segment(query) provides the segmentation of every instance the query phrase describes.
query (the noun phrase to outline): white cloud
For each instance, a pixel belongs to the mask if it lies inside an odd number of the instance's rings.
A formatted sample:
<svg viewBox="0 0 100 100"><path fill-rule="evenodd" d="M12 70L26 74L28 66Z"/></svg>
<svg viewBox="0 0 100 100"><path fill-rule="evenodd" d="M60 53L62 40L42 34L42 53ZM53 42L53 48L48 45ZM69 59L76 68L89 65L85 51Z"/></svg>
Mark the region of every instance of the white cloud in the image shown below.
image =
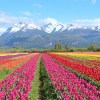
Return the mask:
<svg viewBox="0 0 100 100"><path fill-rule="evenodd" d="M10 25L20 22L27 22L25 23L30 22L34 21L33 20L32 18L24 17L23 16L19 17L14 16L3 13L0 13L0 25Z"/></svg>
<svg viewBox="0 0 100 100"><path fill-rule="evenodd" d="M91 0L92 4L95 4L97 1L98 0Z"/></svg>
<svg viewBox="0 0 100 100"><path fill-rule="evenodd" d="M8 27L13 25L14 24L21 22L28 23L32 23L32 22L37 25L42 25L50 23L55 24L59 23L58 22L56 19L48 17L48 18L41 19L37 17L41 16L40 15L40 13L32 13L28 11L25 11L24 13L23 11L24 17L22 16L18 17L7 14L3 12L0 12L0 25L2 26L6 26L4 25L8 26Z"/></svg>
<svg viewBox="0 0 100 100"><path fill-rule="evenodd" d="M41 19L37 16L41 15L38 13L34 14L36 13L31 13L27 11L23 14L26 14L28 16L22 16L18 17L6 14L6 13L1 11L0 14L0 26L3 27L1 26L5 27L4 26L8 27L13 25L14 24L21 22L26 23L34 23L34 24L42 26L42 25L50 23L54 25L57 24L62 24L64 23L60 22L57 20L53 18L48 17L48 18ZM96 18L92 19L78 19L71 22L71 24L74 24L88 26L100 26L100 18Z"/></svg>
<svg viewBox="0 0 100 100"><path fill-rule="evenodd" d="M6 28L0 28L0 35L6 31Z"/></svg>
<svg viewBox="0 0 100 100"><path fill-rule="evenodd" d="M29 17L37 17L41 15L40 13L32 13L28 11L26 11L22 13L24 14L22 15Z"/></svg>
<svg viewBox="0 0 100 100"><path fill-rule="evenodd" d="M38 8L42 8L44 6L40 5L42 4L37 3L33 4L33 7Z"/></svg>
<svg viewBox="0 0 100 100"><path fill-rule="evenodd" d="M5 12L1 11L0 12L0 16L4 16L5 14Z"/></svg>
<svg viewBox="0 0 100 100"><path fill-rule="evenodd" d="M26 16L31 16L33 14L28 11L25 11L23 14Z"/></svg>
<svg viewBox="0 0 100 100"><path fill-rule="evenodd" d="M57 24L59 22L57 20L49 17L45 19L44 18L43 23L46 24L50 23L53 24Z"/></svg>
<svg viewBox="0 0 100 100"><path fill-rule="evenodd" d="M75 20L72 22L79 25L92 26L100 26L100 18L97 18L93 19L81 19Z"/></svg>

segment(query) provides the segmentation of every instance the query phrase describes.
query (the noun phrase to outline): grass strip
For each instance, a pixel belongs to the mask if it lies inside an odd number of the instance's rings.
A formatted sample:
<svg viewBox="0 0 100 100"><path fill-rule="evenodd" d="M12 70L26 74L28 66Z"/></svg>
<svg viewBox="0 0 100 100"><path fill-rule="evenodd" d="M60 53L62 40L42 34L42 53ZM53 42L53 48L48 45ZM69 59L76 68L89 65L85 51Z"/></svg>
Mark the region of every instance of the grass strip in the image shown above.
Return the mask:
<svg viewBox="0 0 100 100"><path fill-rule="evenodd" d="M53 86L49 76L45 68L42 57L41 59L40 66L40 95L39 100L60 100L56 98L58 97L57 96L55 88Z"/></svg>
<svg viewBox="0 0 100 100"><path fill-rule="evenodd" d="M29 93L29 99L27 100L38 100L39 98L39 90L40 80L39 79L40 75L39 71L40 73L40 66L41 56L38 61L37 67L35 73L35 75L33 81L31 85L32 88L30 92Z"/></svg>

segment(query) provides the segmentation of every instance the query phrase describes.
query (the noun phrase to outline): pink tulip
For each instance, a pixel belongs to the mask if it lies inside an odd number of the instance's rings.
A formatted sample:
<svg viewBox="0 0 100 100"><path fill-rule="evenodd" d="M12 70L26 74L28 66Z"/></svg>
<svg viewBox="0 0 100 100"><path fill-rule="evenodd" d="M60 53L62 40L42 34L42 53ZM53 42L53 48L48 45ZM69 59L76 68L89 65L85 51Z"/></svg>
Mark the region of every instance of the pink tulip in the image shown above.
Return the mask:
<svg viewBox="0 0 100 100"><path fill-rule="evenodd" d="M2 100L4 98L5 94L5 92L0 92L0 100Z"/></svg>
<svg viewBox="0 0 100 100"><path fill-rule="evenodd" d="M1 87L0 85L0 89L1 91L5 91L5 93L4 97L6 96L6 92L7 94L10 90L10 92L7 99L5 100L15 100L15 98L19 98L19 93L20 95L21 100L28 100L28 94L31 89L31 86L30 86L34 78L34 73L36 69L37 63L40 56L40 54L38 54L36 55L21 67L16 70L16 71L9 75L6 79L1 82L0 83ZM2 98L1 95L0 98Z"/></svg>
<svg viewBox="0 0 100 100"><path fill-rule="evenodd" d="M53 85L56 89L58 93L60 93L61 96L63 100L70 100L70 96L68 94L69 94L75 97L75 100L84 100L84 97L87 96L87 97L91 96L96 95L96 100L97 98L99 99L97 91L98 91L95 86L91 85L92 84L83 79L78 78L75 74L70 72L70 71L66 69L62 66L57 63L52 59L50 57L48 54L43 54L43 58L44 64L46 68L47 72L49 75ZM67 93L66 92L67 90Z"/></svg>

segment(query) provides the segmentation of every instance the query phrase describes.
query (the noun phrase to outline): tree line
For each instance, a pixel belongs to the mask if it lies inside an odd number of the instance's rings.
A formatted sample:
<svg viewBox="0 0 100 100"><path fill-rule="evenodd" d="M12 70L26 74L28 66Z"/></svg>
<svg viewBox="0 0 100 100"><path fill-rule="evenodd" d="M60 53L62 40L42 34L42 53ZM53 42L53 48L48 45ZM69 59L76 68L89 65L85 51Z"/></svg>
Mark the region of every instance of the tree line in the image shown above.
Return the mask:
<svg viewBox="0 0 100 100"><path fill-rule="evenodd" d="M63 43L55 43L54 48L40 49L35 48L31 48L27 49L28 48L16 47L8 48L4 49L6 48L1 48L0 51L0 53L5 52L18 53L27 53L40 52L78 52L76 51L81 52L100 52L100 46L95 45L97 44L92 44L87 47L88 48L83 48L69 47L67 43L64 45L61 44Z"/></svg>
<svg viewBox="0 0 100 100"><path fill-rule="evenodd" d="M64 47L63 47L61 43L56 43L54 49L56 51L67 51L71 52L78 51L91 51L96 52L100 51L100 46L95 45L97 44L92 44L90 45L86 48L79 48L73 47L69 47L67 43L66 43Z"/></svg>

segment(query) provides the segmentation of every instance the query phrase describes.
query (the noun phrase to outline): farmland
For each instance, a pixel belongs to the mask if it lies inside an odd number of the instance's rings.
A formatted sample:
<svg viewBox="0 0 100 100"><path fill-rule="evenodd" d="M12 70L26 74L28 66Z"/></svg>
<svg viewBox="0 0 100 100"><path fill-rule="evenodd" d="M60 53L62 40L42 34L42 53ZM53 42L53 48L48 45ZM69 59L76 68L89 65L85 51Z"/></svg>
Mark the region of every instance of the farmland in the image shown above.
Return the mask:
<svg viewBox="0 0 100 100"><path fill-rule="evenodd" d="M63 52L61 53L55 52L51 53L19 53L13 54L15 53L4 54L0 54L0 100L100 100L100 53L98 52L90 52L92 53L86 52L79 52L69 53Z"/></svg>

